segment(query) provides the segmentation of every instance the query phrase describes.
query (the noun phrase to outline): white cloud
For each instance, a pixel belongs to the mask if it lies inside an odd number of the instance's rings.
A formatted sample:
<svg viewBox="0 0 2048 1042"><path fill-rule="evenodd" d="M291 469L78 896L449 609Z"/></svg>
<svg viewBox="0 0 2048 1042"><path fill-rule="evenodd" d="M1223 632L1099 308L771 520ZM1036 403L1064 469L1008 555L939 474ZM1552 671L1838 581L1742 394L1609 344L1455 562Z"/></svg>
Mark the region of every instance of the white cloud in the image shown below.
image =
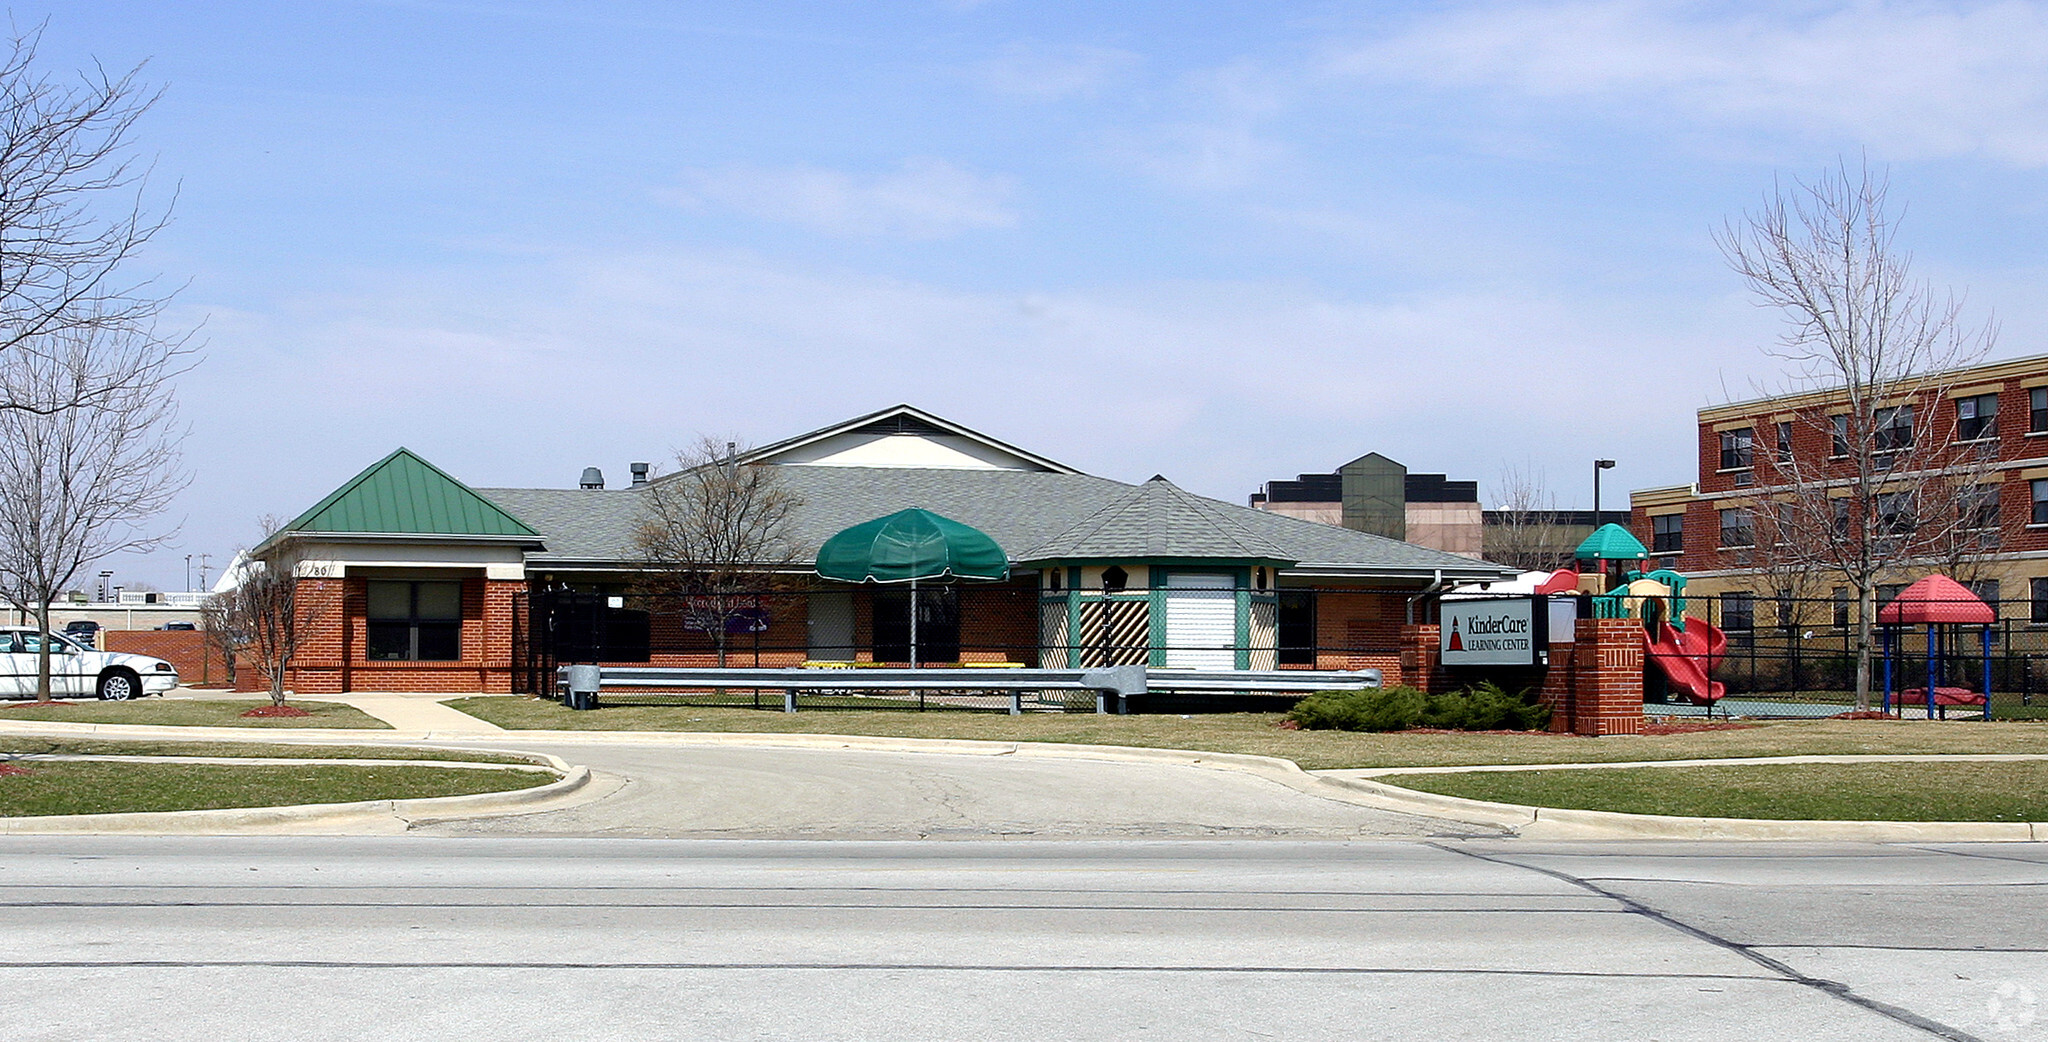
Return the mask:
<svg viewBox="0 0 2048 1042"><path fill-rule="evenodd" d="M1385 82L1483 91L1577 107L1594 100L1611 114L1641 116L1645 107L1680 119L1753 130L1758 125L1824 135L1849 134L1897 159L1980 153L2022 166L2048 165L2048 14L2040 5L2014 1L1957 5L1893 2L1767 7L1767 14L1739 14L1722 7L1627 0L1584 0L1564 3L1489 5L1421 19L1386 37L1335 52L1328 67L1335 72Z"/></svg>
<svg viewBox="0 0 2048 1042"><path fill-rule="evenodd" d="M1002 95L1045 101L1092 95L1138 66L1141 57L1127 50L1088 45L1054 48L1032 43L1013 43L991 58L969 67L970 78L986 89Z"/></svg>
<svg viewBox="0 0 2048 1042"><path fill-rule="evenodd" d="M682 186L666 194L670 201L685 205L717 204L757 218L805 226L838 235L895 236L919 239L945 238L970 230L1012 228L1019 220L1009 203L1015 187L1009 178L979 175L938 158L909 158L894 171L873 175L857 175L837 170L806 166L779 168L736 167L688 172Z"/></svg>

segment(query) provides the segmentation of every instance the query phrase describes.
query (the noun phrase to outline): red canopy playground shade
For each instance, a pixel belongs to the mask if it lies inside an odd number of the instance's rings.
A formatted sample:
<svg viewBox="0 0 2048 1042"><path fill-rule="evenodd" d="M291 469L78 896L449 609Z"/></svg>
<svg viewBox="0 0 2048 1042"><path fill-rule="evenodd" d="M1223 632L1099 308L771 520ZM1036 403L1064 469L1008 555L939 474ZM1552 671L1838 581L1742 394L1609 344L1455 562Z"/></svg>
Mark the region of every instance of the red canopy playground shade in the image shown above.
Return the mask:
<svg viewBox="0 0 2048 1042"><path fill-rule="evenodd" d="M1878 621L1885 624L1962 624L1987 625L1995 622L1995 612L1971 591L1947 576L1937 573L1928 576L1910 585L1879 610Z"/></svg>

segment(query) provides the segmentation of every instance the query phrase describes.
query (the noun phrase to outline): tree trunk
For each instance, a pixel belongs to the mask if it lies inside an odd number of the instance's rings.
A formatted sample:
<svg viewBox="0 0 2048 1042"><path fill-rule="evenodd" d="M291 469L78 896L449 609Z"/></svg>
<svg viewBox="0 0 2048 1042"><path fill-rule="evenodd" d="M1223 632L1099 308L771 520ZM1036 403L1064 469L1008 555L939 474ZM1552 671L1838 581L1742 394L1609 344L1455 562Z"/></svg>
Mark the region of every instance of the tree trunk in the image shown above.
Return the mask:
<svg viewBox="0 0 2048 1042"><path fill-rule="evenodd" d="M39 646L37 684L37 701L52 701L51 668L51 643L48 637L50 632L49 621L49 603L47 598L38 598L36 616L39 629L42 635L38 641Z"/></svg>
<svg viewBox="0 0 2048 1042"><path fill-rule="evenodd" d="M1871 657L1875 591L1872 583L1865 581L1858 584L1858 611L1856 646L1855 707L1857 711L1869 711L1870 705Z"/></svg>
<svg viewBox="0 0 2048 1042"><path fill-rule="evenodd" d="M282 707L286 703L285 680L285 668L284 661L280 661L271 672L270 683L270 696L274 707Z"/></svg>

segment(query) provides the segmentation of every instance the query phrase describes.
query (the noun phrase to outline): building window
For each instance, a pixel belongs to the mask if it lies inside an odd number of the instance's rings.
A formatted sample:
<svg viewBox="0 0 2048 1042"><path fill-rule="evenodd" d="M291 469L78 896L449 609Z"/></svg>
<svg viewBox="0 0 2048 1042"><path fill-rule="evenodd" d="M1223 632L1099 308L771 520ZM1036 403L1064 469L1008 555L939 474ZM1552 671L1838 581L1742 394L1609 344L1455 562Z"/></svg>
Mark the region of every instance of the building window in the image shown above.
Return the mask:
<svg viewBox="0 0 2048 1042"><path fill-rule="evenodd" d="M1957 441L1970 441L1996 437L1997 394L1993 393L1956 399L1957 423Z"/></svg>
<svg viewBox="0 0 2048 1042"><path fill-rule="evenodd" d="M1849 627L1851 602L1849 589L1845 587L1834 587L1832 591L1832 626L1837 629L1845 629Z"/></svg>
<svg viewBox="0 0 2048 1042"><path fill-rule="evenodd" d="M1793 454L1793 448L1792 425L1791 421L1780 421L1775 424L1776 455L1777 461L1781 463L1790 462Z"/></svg>
<svg viewBox="0 0 2048 1042"><path fill-rule="evenodd" d="M2030 394L2029 429L2030 433L2041 433L2048 432L2048 388L2032 388Z"/></svg>
<svg viewBox="0 0 2048 1042"><path fill-rule="evenodd" d="M1753 459L1753 428L1748 428L1720 432L1720 469L1726 470L1751 468Z"/></svg>
<svg viewBox="0 0 2048 1042"><path fill-rule="evenodd" d="M2001 599L1999 579L1982 579L1970 581L1964 584L1968 589L1994 611L1995 616L1999 614Z"/></svg>
<svg viewBox="0 0 2048 1042"><path fill-rule="evenodd" d="M1916 529L1916 519L1913 494L1909 492L1878 493L1875 504L1878 530L1891 534L1907 534Z"/></svg>
<svg viewBox="0 0 2048 1042"><path fill-rule="evenodd" d="M1671 553L1675 554L1683 552L1683 525L1684 515L1680 514L1658 515L1651 518L1653 532L1652 551L1656 553Z"/></svg>
<svg viewBox="0 0 2048 1042"><path fill-rule="evenodd" d="M1721 546L1726 547L1746 547L1754 545L1753 518L1745 507L1719 510L1720 518Z"/></svg>
<svg viewBox="0 0 2048 1042"><path fill-rule="evenodd" d="M1832 518L1834 533L1837 538L1847 538L1851 528L1851 501L1846 498L1837 498L1832 500Z"/></svg>
<svg viewBox="0 0 2048 1042"><path fill-rule="evenodd" d="M1905 584L1877 584L1874 589L1874 600L1877 608L1881 609L1899 596L1905 588Z"/></svg>
<svg viewBox="0 0 2048 1042"><path fill-rule="evenodd" d="M372 660L451 661L460 660L461 600L462 584L458 581L371 581L367 583L367 657Z"/></svg>
<svg viewBox="0 0 2048 1042"><path fill-rule="evenodd" d="M1103 589L1107 592L1120 592L1126 589L1128 582L1128 572L1119 565L1111 565L1102 572Z"/></svg>
<svg viewBox="0 0 2048 1042"><path fill-rule="evenodd" d="M1830 417L1831 444L1829 453L1833 457L1842 457L1848 455L1848 425L1849 417L1845 414Z"/></svg>
<svg viewBox="0 0 2048 1042"><path fill-rule="evenodd" d="M1875 425L1875 448L1880 452L1890 452L1911 448L1914 442L1913 427L1913 408L1909 406L1898 406L1876 410L1874 417Z"/></svg>
<svg viewBox="0 0 2048 1042"><path fill-rule="evenodd" d="M1993 484L1982 484L1965 489L1958 501L1960 525L1967 530L1991 530L2000 527L2000 486Z"/></svg>
<svg viewBox="0 0 2048 1042"><path fill-rule="evenodd" d="M2031 505L2030 524L2048 524L2048 479L2031 480Z"/></svg>
<svg viewBox="0 0 2048 1042"><path fill-rule="evenodd" d="M2048 578L2035 578L2030 580L2031 591L2031 608L2030 621L2037 623L2048 623Z"/></svg>
<svg viewBox="0 0 2048 1042"><path fill-rule="evenodd" d="M1277 596L1277 662L1282 665L1303 665L1312 666L1316 664L1316 639L1315 594L1304 591L1282 591Z"/></svg>
<svg viewBox="0 0 2048 1042"><path fill-rule="evenodd" d="M1749 631L1754 629L1754 596L1749 592L1731 592L1721 595L1722 629L1732 631Z"/></svg>

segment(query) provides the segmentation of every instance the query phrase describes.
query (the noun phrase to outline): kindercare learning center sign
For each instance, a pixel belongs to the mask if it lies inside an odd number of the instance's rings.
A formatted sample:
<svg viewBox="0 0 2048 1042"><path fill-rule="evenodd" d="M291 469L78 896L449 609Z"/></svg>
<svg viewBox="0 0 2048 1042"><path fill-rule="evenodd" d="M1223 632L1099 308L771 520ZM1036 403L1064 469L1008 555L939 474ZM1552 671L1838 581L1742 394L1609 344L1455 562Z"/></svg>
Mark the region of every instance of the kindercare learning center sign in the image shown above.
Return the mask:
<svg viewBox="0 0 2048 1042"><path fill-rule="evenodd" d="M1547 664L1549 619L1545 596L1475 599L1447 599L1441 602L1440 659L1445 666L1526 666Z"/></svg>

